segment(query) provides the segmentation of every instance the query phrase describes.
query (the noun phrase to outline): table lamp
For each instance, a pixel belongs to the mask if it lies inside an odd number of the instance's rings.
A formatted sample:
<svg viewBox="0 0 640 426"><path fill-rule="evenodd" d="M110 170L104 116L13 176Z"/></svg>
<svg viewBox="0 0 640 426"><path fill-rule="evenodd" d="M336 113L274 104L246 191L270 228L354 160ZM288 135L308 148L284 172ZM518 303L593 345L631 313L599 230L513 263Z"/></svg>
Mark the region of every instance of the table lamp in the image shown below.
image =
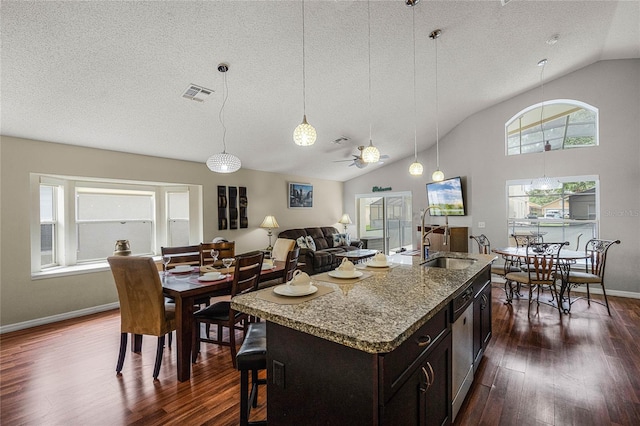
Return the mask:
<svg viewBox="0 0 640 426"><path fill-rule="evenodd" d="M269 245L266 250L271 251L273 248L271 243L272 233L272 229L274 228L278 228L279 226L277 222L275 217L273 215L269 215L264 218L264 219L260 226L261 228L265 228L268 229Z"/></svg>
<svg viewBox="0 0 640 426"><path fill-rule="evenodd" d="M339 223L343 225L343 233L346 233L348 224L352 224L352 222L348 213L344 213L338 222Z"/></svg>

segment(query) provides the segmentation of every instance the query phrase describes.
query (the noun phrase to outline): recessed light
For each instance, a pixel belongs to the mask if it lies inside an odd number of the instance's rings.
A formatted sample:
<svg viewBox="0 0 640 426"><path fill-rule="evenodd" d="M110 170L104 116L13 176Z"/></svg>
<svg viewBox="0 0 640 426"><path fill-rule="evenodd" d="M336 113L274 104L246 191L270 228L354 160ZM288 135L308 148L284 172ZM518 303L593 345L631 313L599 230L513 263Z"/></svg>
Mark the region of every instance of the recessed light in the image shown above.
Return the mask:
<svg viewBox="0 0 640 426"><path fill-rule="evenodd" d="M554 35L550 37L550 38L546 40L546 43L549 45L555 45L559 40L559 34L554 34Z"/></svg>

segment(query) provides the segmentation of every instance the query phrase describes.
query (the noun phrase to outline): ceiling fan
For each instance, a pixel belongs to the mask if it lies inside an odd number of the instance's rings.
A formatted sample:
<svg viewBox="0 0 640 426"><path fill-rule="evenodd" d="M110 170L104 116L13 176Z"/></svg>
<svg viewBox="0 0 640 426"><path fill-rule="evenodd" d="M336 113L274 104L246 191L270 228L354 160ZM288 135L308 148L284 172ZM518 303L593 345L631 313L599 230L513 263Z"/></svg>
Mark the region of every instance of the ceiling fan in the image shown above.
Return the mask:
<svg viewBox="0 0 640 426"><path fill-rule="evenodd" d="M357 155L352 154L353 159L341 160L336 160L333 162L346 162L350 161L349 167L354 166L354 165L359 168L365 168L369 163L364 162L362 157L362 153L366 146L358 146L359 154ZM381 155L380 160L388 159L390 157L387 155ZM383 161L378 161L377 164L383 163Z"/></svg>

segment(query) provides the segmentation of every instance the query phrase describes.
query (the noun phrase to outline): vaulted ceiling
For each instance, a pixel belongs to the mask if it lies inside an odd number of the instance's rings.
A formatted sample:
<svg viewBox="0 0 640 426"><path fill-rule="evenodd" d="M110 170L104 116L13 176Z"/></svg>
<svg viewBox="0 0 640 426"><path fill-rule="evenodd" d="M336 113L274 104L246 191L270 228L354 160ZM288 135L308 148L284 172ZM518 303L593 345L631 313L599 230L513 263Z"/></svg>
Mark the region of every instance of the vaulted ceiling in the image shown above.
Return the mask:
<svg viewBox="0 0 640 426"><path fill-rule="evenodd" d="M240 157L244 168L344 181L381 166L349 167L349 161L359 145L368 145L370 126L374 144L392 161L412 162L415 124L419 151L435 144L435 42L428 37L431 30L443 29L438 44L439 133L441 137L470 115L539 85L538 61L546 57L545 80L553 79L600 60L640 57L640 1L509 1L504 7L499 0L473 1L422 1L413 9L401 1L305 1L306 114L319 135L313 147L297 147L291 137L303 114L302 1L1 1L1 131L4 135L200 162L222 150L223 129L219 120L224 81L217 64L227 63L228 100L224 110L227 151ZM181 97L191 83L215 91L202 103ZM414 96L413 12L415 16L415 103ZM546 42L556 34L560 37L555 45ZM370 39L367 9L370 5Z"/></svg>

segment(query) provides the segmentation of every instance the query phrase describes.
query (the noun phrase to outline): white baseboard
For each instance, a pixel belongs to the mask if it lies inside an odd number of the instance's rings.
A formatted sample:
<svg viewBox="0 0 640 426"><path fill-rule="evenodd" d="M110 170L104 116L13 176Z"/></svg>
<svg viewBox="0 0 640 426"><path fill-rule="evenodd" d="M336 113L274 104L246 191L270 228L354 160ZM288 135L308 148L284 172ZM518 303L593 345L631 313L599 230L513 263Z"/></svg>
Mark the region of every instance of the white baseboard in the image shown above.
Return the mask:
<svg viewBox="0 0 640 426"><path fill-rule="evenodd" d="M632 292L619 290L614 290L607 287L607 296L613 296L627 298L640 299L640 293L636 292ZM590 286L590 293L602 295L601 289L598 284ZM586 293L586 286L579 286L571 289L571 293ZM505 283L504 278L492 274L492 281L498 283Z"/></svg>
<svg viewBox="0 0 640 426"><path fill-rule="evenodd" d="M93 307L70 312L55 315L36 319L4 326L0 326L0 334L24 329L65 320L84 316L96 313L119 308L119 302L114 302L112 303Z"/></svg>

